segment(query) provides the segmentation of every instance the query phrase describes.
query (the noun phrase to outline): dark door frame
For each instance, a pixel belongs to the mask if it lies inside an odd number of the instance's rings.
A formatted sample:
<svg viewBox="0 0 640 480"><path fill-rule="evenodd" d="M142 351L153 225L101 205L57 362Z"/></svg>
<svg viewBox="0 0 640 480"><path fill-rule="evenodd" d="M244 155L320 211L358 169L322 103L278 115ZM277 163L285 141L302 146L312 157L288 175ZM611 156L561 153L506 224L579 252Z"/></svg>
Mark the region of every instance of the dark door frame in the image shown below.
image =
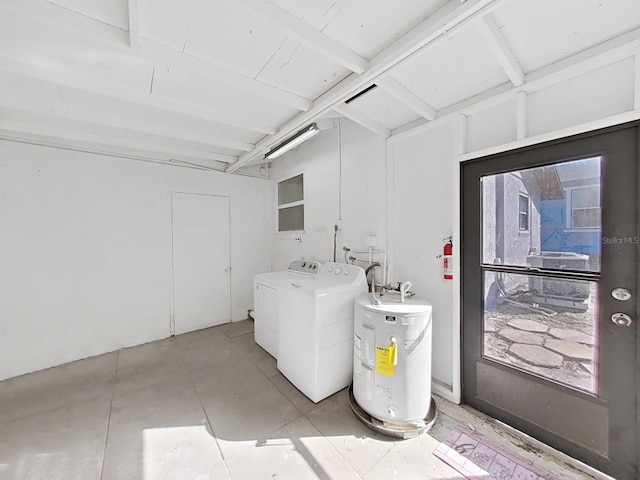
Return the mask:
<svg viewBox="0 0 640 480"><path fill-rule="evenodd" d="M477 246L466 248L463 243L460 255L461 263L460 303L461 313L460 335L462 346L460 354L462 387L462 401L484 412L534 436L557 448L562 441L558 436L560 442L550 441L545 431L502 410L479 402L468 393L470 383L474 383L473 389L475 394L475 372L471 373L465 367L465 351L477 351L477 345L469 342L478 342L478 338L469 339L469 335L464 336L465 322L464 312L482 308L482 298L477 295L473 298L465 297L465 278L479 279L481 274L479 258L469 257L469 251L473 250L473 255L477 254ZM640 164L640 121L632 122L525 147L523 148L468 161L460 164L460 227L461 239L465 239L465 204L467 208L479 199L477 190L465 192L465 167L507 156L511 157L510 163L492 173L502 173L532 166L529 157L531 152L549 147L559 146L562 152L562 145L630 128L636 128L636 162ZM640 318L633 318L636 325L636 359L635 363L636 375L636 390L635 394L636 404L636 469L640 460L640 420L640 330L637 326ZM636 263L636 279L638 289L635 293L636 312L640 313L640 269ZM611 471L606 463L594 459L588 463L611 474L619 474ZM640 213L636 218L636 231L640 236ZM579 453L570 449L562 449L570 455L577 458ZM636 185L640 185L640 165L637 169ZM636 258L640 260L640 246L636 243ZM632 478L627 468L622 478ZM637 211L640 212L640 195L638 195ZM543 166L546 162L542 160L538 163ZM546 163L555 163L552 158ZM477 303L474 308L470 301ZM571 158L569 151L566 158ZM633 418L627 420L633 423ZM613 428L617 428L614 421Z"/></svg>

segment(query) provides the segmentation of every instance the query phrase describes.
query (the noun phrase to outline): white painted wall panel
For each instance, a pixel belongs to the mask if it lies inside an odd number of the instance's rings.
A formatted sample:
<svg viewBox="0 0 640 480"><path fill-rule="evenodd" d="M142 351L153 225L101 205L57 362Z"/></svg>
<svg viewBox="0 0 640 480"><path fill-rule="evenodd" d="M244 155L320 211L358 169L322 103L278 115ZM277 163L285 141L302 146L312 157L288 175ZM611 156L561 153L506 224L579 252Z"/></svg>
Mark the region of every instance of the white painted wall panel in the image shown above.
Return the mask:
<svg viewBox="0 0 640 480"><path fill-rule="evenodd" d="M344 260L341 244L357 250L365 249L366 235L376 235L376 249L386 249L386 217L385 138L372 132L349 120L343 119L341 125L341 147L342 165L341 214L343 222L343 228L338 237L338 261ZM382 272L376 268L377 283L382 281Z"/></svg>
<svg viewBox="0 0 640 480"><path fill-rule="evenodd" d="M443 251L443 238L452 234L454 212L451 203L453 188L451 181L455 164L453 159L451 126L448 125L393 145L394 201L394 226L393 269L394 281L412 281L412 291L433 304L433 352L432 377L441 382L450 385L453 379L452 336L457 320L453 318L453 305L454 299L453 282L443 279L441 261L435 257Z"/></svg>
<svg viewBox="0 0 640 480"><path fill-rule="evenodd" d="M339 137L337 128L323 133L284 155L272 164L273 195L277 192L277 182L284 180L302 173L304 181L304 201L305 229L303 233L295 232L277 233L276 206L275 199L270 203L271 215L274 219L272 236L273 240L272 265L274 271L285 270L291 260L303 258L325 262L333 257L333 228L339 216L338 202L339 196ZM302 237L300 242L295 241L294 237Z"/></svg>
<svg viewBox="0 0 640 480"><path fill-rule="evenodd" d="M535 135L606 117L612 115L632 110L634 103L634 88L633 77L634 67L632 57L624 60L528 95L529 136Z"/></svg>
<svg viewBox="0 0 640 480"><path fill-rule="evenodd" d="M474 114L467 117L467 151L474 151L510 142L516 140L516 111L515 100Z"/></svg>
<svg viewBox="0 0 640 480"><path fill-rule="evenodd" d="M303 242L297 243L293 238L299 234L277 233L273 234L273 270L283 270L291 260L298 258L314 259L323 262L333 260L333 228L341 213L342 217L342 230L337 233L337 261L345 261L342 246L346 245L353 249L364 249L366 235L376 235L379 248L385 248L385 137L376 135L347 119L341 119L341 127L326 132L287 154L273 164L274 193L278 181L304 172L305 192L305 231L301 236Z"/></svg>
<svg viewBox="0 0 640 480"><path fill-rule="evenodd" d="M177 191L223 195L230 197L232 246L231 307L233 321L243 319L253 303L252 273L269 269L268 246L265 252L264 241L272 230L268 207L271 197L271 187L268 181L213 172L157 165L115 158L0 141L0 216L3 224L0 246L0 379L166 337L170 334L171 228L170 191Z"/></svg>

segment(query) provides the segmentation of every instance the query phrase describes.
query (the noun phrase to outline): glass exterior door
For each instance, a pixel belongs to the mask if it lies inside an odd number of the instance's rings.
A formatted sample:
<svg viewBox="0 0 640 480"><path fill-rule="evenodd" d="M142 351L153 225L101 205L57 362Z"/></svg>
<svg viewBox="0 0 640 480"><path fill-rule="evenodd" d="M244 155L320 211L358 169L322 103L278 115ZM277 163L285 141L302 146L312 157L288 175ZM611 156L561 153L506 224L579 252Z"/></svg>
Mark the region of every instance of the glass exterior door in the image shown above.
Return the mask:
<svg viewBox="0 0 640 480"><path fill-rule="evenodd" d="M463 164L463 331L464 401L575 457L620 478L637 478L637 291L638 266L637 125L592 134Z"/></svg>

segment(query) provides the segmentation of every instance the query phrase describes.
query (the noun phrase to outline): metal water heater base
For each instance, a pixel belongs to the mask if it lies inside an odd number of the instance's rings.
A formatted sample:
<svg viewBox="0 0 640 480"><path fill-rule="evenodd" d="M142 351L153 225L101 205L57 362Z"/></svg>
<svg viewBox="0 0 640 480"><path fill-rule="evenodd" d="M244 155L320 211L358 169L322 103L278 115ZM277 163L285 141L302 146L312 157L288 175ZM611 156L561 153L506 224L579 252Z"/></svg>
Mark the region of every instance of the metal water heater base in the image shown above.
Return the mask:
<svg viewBox="0 0 640 480"><path fill-rule="evenodd" d="M393 438L406 439L416 437L432 428L437 418L437 406L433 398L431 400L428 415L423 419L424 425L419 426L411 424L397 425L388 423L373 417L362 409L356 402L353 392L353 383L349 388L349 393L348 397L350 406L357 418L365 425L374 431Z"/></svg>

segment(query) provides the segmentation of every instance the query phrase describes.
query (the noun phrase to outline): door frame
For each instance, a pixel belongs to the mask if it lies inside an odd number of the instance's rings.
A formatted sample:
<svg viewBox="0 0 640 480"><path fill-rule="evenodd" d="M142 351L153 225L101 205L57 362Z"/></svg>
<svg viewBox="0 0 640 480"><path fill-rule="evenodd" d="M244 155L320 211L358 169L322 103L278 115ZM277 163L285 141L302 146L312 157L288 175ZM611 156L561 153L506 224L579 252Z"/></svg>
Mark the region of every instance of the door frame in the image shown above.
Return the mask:
<svg viewBox="0 0 640 480"><path fill-rule="evenodd" d="M461 391L462 401L521 430L541 439L553 447L558 448L557 443L548 440L549 436L544 430L501 409L488 404L484 405L469 395L469 384L475 381L475 372L471 373L465 367L465 351L476 351L477 346L470 343L480 341L480 338L470 338L469 334L465 335L465 321L464 312L466 306L467 312L482 310L482 300L480 296L479 305L471 305L468 296L465 300L465 278L478 279L481 273L480 263L477 258L474 263L468 257L466 263L464 244L460 251L460 270L461 274L460 291L460 306L461 312L460 333L461 353L460 351ZM640 121L634 121L627 123L557 139L483 157L460 163L460 240L464 239L465 221L465 203L469 204L470 196L477 202L476 191L464 193L465 179L464 174L465 166L509 156L515 156L538 150L570 143L630 128L636 128L636 162L639 163L640 151ZM640 446L640 329L638 325L640 318L635 318L636 330L635 342L636 348L635 366L636 370L636 446ZM636 296L635 301L636 315L640 314L640 269L636 263ZM532 166L525 162L515 161L502 171L511 171ZM609 466L593 460L594 467L607 471ZM640 215L636 215L636 234L640 236ZM562 448L566 453L577 458L575 450ZM640 165L637 171L636 185L640 185ZM640 251L636 242L636 257L640 262ZM546 382L522 373L534 381ZM636 448L636 469L640 459ZM513 370L496 363L497 368ZM639 193L637 208L640 213L640 195ZM472 301L478 302L477 294Z"/></svg>

